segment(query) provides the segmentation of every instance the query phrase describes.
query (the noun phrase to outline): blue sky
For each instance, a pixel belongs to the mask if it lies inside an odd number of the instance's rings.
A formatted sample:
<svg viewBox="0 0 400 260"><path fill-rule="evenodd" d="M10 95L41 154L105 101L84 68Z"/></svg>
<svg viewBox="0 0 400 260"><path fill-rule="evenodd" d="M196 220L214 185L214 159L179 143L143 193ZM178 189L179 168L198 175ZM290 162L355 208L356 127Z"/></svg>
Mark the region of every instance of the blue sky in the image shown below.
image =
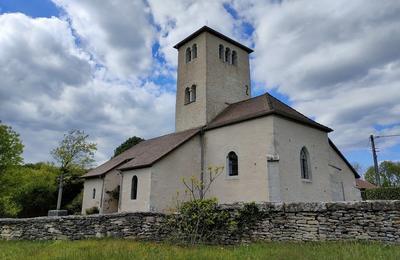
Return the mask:
<svg viewBox="0 0 400 260"><path fill-rule="evenodd" d="M136 135L148 138L173 131L176 73L176 50L171 47L193 31L206 24L254 49L251 59L251 67L253 96L268 92L306 115L336 130L330 136L351 162L359 162L365 170L372 163L368 137L371 133L380 135L400 133L400 31L399 4L394 1L352 1L350 5L345 1L205 1L130 1L120 0L99 4L95 1L37 0L0 0L0 67L0 77L5 80L0 84L0 119L20 133L25 145L25 162L50 161L49 151L69 128L84 129L100 145L96 158L99 163L109 158L114 148L129 136ZM400 138L377 139L379 160L400 160ZM378 7L382 12L374 14Z"/></svg>

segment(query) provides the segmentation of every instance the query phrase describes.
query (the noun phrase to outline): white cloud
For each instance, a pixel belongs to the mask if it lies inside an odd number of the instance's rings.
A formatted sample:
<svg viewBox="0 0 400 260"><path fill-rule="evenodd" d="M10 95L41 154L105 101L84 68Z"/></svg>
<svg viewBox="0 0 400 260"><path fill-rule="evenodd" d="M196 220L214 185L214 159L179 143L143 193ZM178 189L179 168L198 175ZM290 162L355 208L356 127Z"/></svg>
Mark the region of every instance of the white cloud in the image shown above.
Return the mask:
<svg viewBox="0 0 400 260"><path fill-rule="evenodd" d="M108 71L118 77L135 77L142 76L151 70L152 62L152 44L154 41L154 30L149 21L150 15L144 1L138 0L134 1L118 0L100 2L95 0L52 0L58 5L64 9L66 19L71 22L72 27L79 37L85 49L91 53L97 62L107 67Z"/></svg>
<svg viewBox="0 0 400 260"><path fill-rule="evenodd" d="M173 130L174 95L151 83L142 84L133 78L127 78L111 80L106 69L99 69L90 57L91 53L78 47L71 29L66 21L56 18L31 18L21 14L2 14L0 18L0 79L0 118L5 124L10 124L21 134L25 147L25 157L27 161L50 160L49 151L56 146L63 133L70 129L84 129L98 144L99 150L95 158L100 162L109 158L114 148L128 137L135 135L148 138Z"/></svg>
<svg viewBox="0 0 400 260"><path fill-rule="evenodd" d="M49 151L69 128L85 129L99 145L98 161L107 159L115 147L129 136L136 135L147 138L173 130L174 98L173 87L153 84L149 77L169 77L173 81L176 72L177 52L172 46L205 24L245 44L254 46L255 51L252 57L252 79L269 90L275 87L288 96L297 109L334 129L333 138L342 147L360 148L368 145L368 136L371 132L394 133L400 129L400 88L398 84L400 80L400 5L395 1L328 1L238 1L151 0L145 1L116 0L104 2L85 0L53 0L64 12L61 18L31 18L21 14L0 14L0 119L16 128L21 134L26 145L26 158L30 161L47 160ZM166 64L151 55L154 42L160 45L158 54L165 58ZM248 22L255 28L250 36L243 33L243 22ZM237 11L238 19L225 9L229 4ZM398 139L381 143L387 147L395 145Z"/></svg>
<svg viewBox="0 0 400 260"><path fill-rule="evenodd" d="M374 125L388 126L400 123L399 109L400 91L399 81L400 77L400 20L398 15L400 11L400 4L395 1L327 1L286 1L265 3L261 1L244 2L236 1L233 5L240 10L241 19L249 21L255 28L254 35L255 51L252 67L254 80L270 89L276 87L281 92L289 96L296 108L310 116L315 116L318 121L334 128L333 138L343 147L359 148L365 146L369 134L376 131Z"/></svg>

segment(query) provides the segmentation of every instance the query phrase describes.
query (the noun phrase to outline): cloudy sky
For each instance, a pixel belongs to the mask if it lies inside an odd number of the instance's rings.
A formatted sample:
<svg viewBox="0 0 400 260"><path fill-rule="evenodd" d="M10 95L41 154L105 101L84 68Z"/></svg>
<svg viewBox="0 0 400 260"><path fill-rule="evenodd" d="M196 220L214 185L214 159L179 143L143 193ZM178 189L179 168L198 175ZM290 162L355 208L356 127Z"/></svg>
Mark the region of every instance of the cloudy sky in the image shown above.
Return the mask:
<svg viewBox="0 0 400 260"><path fill-rule="evenodd" d="M108 159L117 145L132 135L148 138L174 131L174 113L176 81L177 51L171 46L205 24L247 45L255 50L251 57L253 96L268 92L319 122L336 130L330 136L352 162L359 162L365 167L371 164L368 136L372 134L400 134L400 1L376 0L254 1L130 0L97 1L93 0L0 0L0 119L20 133L25 147L25 162L50 161L49 152L69 129L84 129L98 145L97 163ZM379 159L400 160L400 138L378 138Z"/></svg>

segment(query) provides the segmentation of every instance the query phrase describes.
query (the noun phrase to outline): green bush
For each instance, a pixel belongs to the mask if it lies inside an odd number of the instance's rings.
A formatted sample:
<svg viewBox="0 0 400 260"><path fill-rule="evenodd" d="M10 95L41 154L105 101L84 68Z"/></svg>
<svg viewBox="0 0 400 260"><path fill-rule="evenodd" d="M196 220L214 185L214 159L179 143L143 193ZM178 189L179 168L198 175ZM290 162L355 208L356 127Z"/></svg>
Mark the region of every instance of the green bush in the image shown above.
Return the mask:
<svg viewBox="0 0 400 260"><path fill-rule="evenodd" d="M380 187L382 188L369 189L364 191L362 195L364 200L400 200L400 187Z"/></svg>
<svg viewBox="0 0 400 260"><path fill-rule="evenodd" d="M86 209L86 213L87 215L98 214L99 212L99 208L95 206L95 207L90 208Z"/></svg>
<svg viewBox="0 0 400 260"><path fill-rule="evenodd" d="M81 214L82 205L83 197L83 192L80 192L68 205L67 204L65 208L68 210L69 214L72 214L77 215Z"/></svg>
<svg viewBox="0 0 400 260"><path fill-rule="evenodd" d="M228 230L235 227L237 225L230 220L230 216L228 212L219 210L217 201L214 197L213 199L206 199L202 200L198 199L182 203L179 209L179 214L171 217L168 225L171 229L171 239L178 242L193 244L203 242L212 241L217 233L224 230Z"/></svg>

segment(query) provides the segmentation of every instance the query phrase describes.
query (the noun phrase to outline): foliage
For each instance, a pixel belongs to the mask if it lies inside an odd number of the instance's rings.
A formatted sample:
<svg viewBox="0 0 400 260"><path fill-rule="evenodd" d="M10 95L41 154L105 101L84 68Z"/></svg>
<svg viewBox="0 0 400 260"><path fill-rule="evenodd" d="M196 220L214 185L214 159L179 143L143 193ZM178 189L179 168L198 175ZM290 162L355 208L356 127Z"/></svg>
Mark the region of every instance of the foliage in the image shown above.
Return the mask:
<svg viewBox="0 0 400 260"><path fill-rule="evenodd" d="M37 165L19 166L8 168L1 178L2 188L0 191L0 197L3 202L2 209L0 208L1 216L14 217L28 217L46 215L52 204L52 199L55 198L56 184L56 179L59 169L49 164L41 163Z"/></svg>
<svg viewBox="0 0 400 260"><path fill-rule="evenodd" d="M84 131L78 130L70 130L66 135L65 133L63 140L59 144L59 146L51 151L53 157L60 165L60 170L67 172L72 168L77 167L82 168L86 168L90 166L94 161L94 153L97 149L97 144L88 142L89 135L85 134Z"/></svg>
<svg viewBox="0 0 400 260"><path fill-rule="evenodd" d="M0 120L0 173L4 172L8 167L19 165L23 162L22 154L23 152L23 145L19 137L19 134L14 131L11 127L3 124L2 125Z"/></svg>
<svg viewBox="0 0 400 260"><path fill-rule="evenodd" d="M141 138L136 136L134 136L129 138L120 145L114 150L114 154L113 157L115 157L125 151L129 149L139 143L145 140Z"/></svg>
<svg viewBox="0 0 400 260"><path fill-rule="evenodd" d="M68 204L67 204L65 208L67 209L69 214L72 214L77 215L81 214L82 206L83 197L83 193L82 191Z"/></svg>
<svg viewBox="0 0 400 260"><path fill-rule="evenodd" d="M378 170L379 168L379 174L380 182L382 187L400 187L400 162L384 161L379 164ZM369 167L364 176L365 179L370 182L374 184L376 184L375 174L374 167Z"/></svg>
<svg viewBox="0 0 400 260"><path fill-rule="evenodd" d="M256 243L234 246L211 246L207 245L193 246L181 246L162 243L141 242L123 239L103 239L99 240L91 239L86 240L74 241L0 241L0 259L38 259L42 260L55 259L108 259L112 260L137 259L191 259L195 260L206 259L305 259L313 260L322 259L341 259L345 260L360 259L366 260L381 259L398 259L400 254L400 247L396 245L377 243L353 242L348 241L340 242L309 242L305 243L287 242L278 242Z"/></svg>
<svg viewBox="0 0 400 260"><path fill-rule="evenodd" d="M35 164L27 164L23 166L17 166L8 168L0 178L1 187L0 192L0 217L31 217L47 215L48 210L55 208L55 200L57 196L57 178L60 172L60 168L48 163L37 163ZM83 185L83 180L79 177L85 172L81 169L75 169L65 181L63 204L71 204L74 199L81 192Z"/></svg>
<svg viewBox="0 0 400 260"><path fill-rule="evenodd" d="M114 187L116 188L110 191L106 191L107 195L108 193L110 197L115 200L118 200L120 195L120 185L116 186L118 187Z"/></svg>
<svg viewBox="0 0 400 260"><path fill-rule="evenodd" d="M231 229L236 223L231 222L228 212L219 210L217 201L214 197L213 199L197 199L185 202L182 203L178 215L173 215L168 222L168 226L172 228L171 237L173 241L195 244L212 240L217 233L222 231Z"/></svg>
<svg viewBox="0 0 400 260"><path fill-rule="evenodd" d="M368 200L400 200L400 187L380 187L382 188L369 189L365 190L362 195L363 195L363 199Z"/></svg>
<svg viewBox="0 0 400 260"><path fill-rule="evenodd" d="M98 214L99 212L99 208L95 206L96 207L93 207L86 209L86 215Z"/></svg>
<svg viewBox="0 0 400 260"><path fill-rule="evenodd" d="M193 176L188 181L184 178L182 178L182 182L186 188L185 193L189 195L191 200L200 200L204 198L213 183L217 178L223 171L224 167L209 167L208 170L208 175L206 176L208 180L205 179L202 181Z"/></svg>

